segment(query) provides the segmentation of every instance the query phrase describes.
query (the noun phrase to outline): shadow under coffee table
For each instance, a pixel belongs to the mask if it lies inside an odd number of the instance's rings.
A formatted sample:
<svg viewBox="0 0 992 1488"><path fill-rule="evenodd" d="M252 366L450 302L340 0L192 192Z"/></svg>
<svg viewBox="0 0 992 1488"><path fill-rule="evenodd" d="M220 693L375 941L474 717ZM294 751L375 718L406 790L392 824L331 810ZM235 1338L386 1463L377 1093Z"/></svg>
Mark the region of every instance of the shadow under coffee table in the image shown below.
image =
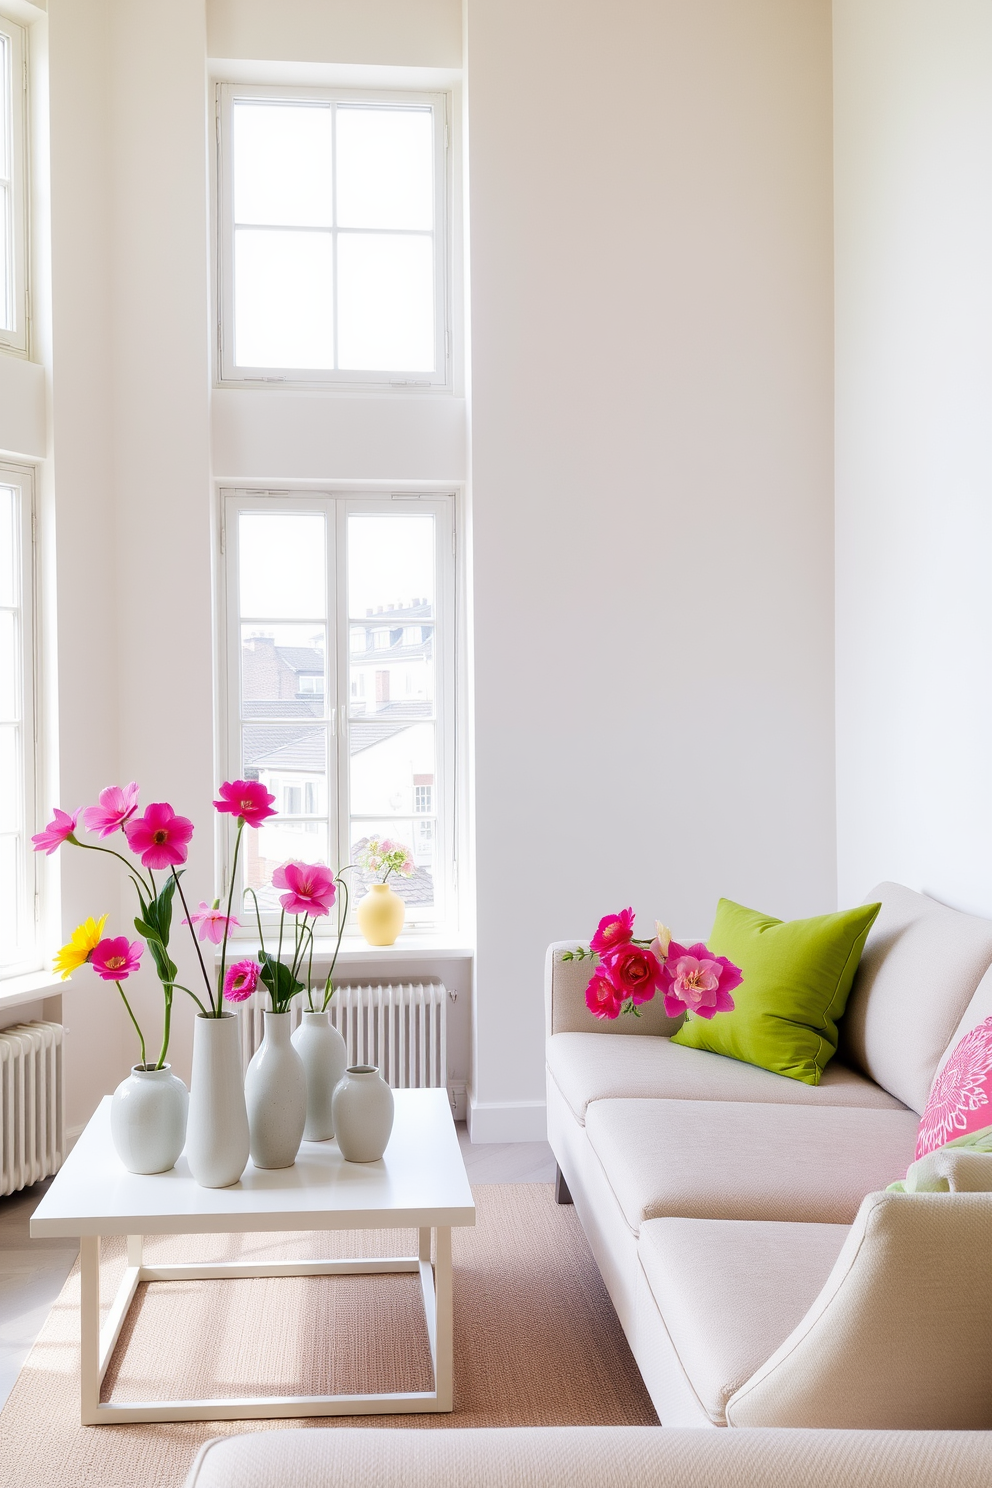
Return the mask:
<svg viewBox="0 0 992 1488"><path fill-rule="evenodd" d="M81 1418L83 1424L436 1412L452 1410L452 1300L451 1227L475 1224L475 1209L445 1090L395 1090L395 1122L383 1160L370 1164L350 1164L343 1159L335 1142L303 1143L294 1167L261 1171L250 1164L239 1183L227 1189L204 1189L194 1182L183 1156L169 1173L148 1176L128 1174L115 1154L110 1135L110 1096L102 1101L31 1219L31 1236L79 1237L81 1257ZM215 1399L152 1400L129 1404L100 1403L102 1381L139 1283L152 1281L384 1273L419 1273L434 1374L433 1391L361 1395L273 1396ZM145 1266L142 1256L143 1235L239 1232L418 1229L418 1255L400 1257ZM102 1330L100 1326L100 1237L127 1236L127 1268Z"/></svg>

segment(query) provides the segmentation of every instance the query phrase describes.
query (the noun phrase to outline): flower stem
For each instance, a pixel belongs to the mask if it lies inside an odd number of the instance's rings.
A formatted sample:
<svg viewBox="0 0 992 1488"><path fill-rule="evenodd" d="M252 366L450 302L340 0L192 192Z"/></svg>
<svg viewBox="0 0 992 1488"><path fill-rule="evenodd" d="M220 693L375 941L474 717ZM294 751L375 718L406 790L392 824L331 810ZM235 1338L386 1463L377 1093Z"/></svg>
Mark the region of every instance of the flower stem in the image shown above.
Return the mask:
<svg viewBox="0 0 992 1488"><path fill-rule="evenodd" d="M264 957L265 952L264 939L257 896L254 890L249 887L245 892L251 895L253 901L260 944L260 954Z"/></svg>
<svg viewBox="0 0 992 1488"><path fill-rule="evenodd" d="M326 1011L333 994L332 978L339 952L344 929L347 919L350 896L347 883L339 873L337 880L344 894L344 903L343 914L339 903L339 922L337 939L335 949L325 984L322 1011Z"/></svg>
<svg viewBox="0 0 992 1488"><path fill-rule="evenodd" d="M213 994L211 993L211 1010L214 1016L220 1016L223 1003L223 992L229 930L240 845L245 822L243 817L239 817L230 881L227 908L227 923L225 924L219 980L217 992L217 1007L214 1007Z"/></svg>
<svg viewBox="0 0 992 1488"><path fill-rule="evenodd" d="M160 1069L164 1066L170 1038L173 993L171 986L165 993L165 1008L163 1030L163 1040L156 1069Z"/></svg>
<svg viewBox="0 0 992 1488"><path fill-rule="evenodd" d="M137 874L141 877L140 870L126 859L119 853L114 850L81 841L70 833L68 839L74 845L87 850L99 852L114 856L124 864L130 874ZM155 898L154 885L152 880L152 898ZM149 878L152 875L149 869Z"/></svg>
<svg viewBox="0 0 992 1488"><path fill-rule="evenodd" d="M312 968L314 949L314 935L313 926L311 926L309 940L309 953L307 975L307 998L310 1011L316 1011L313 1007L312 992Z"/></svg>
<svg viewBox="0 0 992 1488"><path fill-rule="evenodd" d="M211 984L190 912L181 887L180 877L172 866L171 870L182 905L185 911L187 920L208 994L208 998L211 997Z"/></svg>
<svg viewBox="0 0 992 1488"><path fill-rule="evenodd" d="M204 1016L209 1016L211 1015L193 991L184 985L177 982L172 982L165 985L171 988L178 988L189 994Z"/></svg>
<svg viewBox="0 0 992 1488"><path fill-rule="evenodd" d="M143 1068L147 1062L144 1037L123 989L122 982L115 979L122 999L133 1024L138 1035L141 1053L141 1062Z"/></svg>

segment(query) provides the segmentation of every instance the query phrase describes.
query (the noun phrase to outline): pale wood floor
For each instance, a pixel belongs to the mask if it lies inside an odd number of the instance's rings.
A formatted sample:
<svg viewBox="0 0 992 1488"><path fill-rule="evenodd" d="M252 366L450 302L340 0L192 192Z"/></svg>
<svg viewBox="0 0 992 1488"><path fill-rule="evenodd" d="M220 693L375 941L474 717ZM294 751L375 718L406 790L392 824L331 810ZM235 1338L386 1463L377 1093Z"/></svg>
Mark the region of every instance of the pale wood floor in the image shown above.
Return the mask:
<svg viewBox="0 0 992 1488"><path fill-rule="evenodd" d="M29 1238L29 1219L49 1184L44 1182L12 1195L0 1198L0 1407L6 1401L20 1370L79 1252L74 1241ZM470 1182L480 1184L507 1183L538 1183L554 1181L555 1162L547 1142L472 1145L463 1122L458 1124L459 1140Z"/></svg>

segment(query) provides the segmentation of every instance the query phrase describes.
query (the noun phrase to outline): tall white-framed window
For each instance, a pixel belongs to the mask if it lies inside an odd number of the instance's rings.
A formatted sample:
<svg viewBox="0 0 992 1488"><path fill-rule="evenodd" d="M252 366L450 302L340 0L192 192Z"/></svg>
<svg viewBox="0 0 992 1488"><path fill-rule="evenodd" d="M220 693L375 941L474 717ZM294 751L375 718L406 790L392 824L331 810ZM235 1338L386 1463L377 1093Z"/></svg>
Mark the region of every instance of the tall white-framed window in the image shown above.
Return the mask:
<svg viewBox="0 0 992 1488"><path fill-rule="evenodd" d="M218 86L218 370L220 382L334 383L397 387L447 387L450 383L448 254L446 238L448 129L446 95L223 84Z"/></svg>
<svg viewBox="0 0 992 1488"><path fill-rule="evenodd" d="M36 730L35 721L35 576L32 472L0 463L0 976L34 969L39 959L37 864L30 839L35 827Z"/></svg>
<svg viewBox="0 0 992 1488"><path fill-rule="evenodd" d="M432 932L458 928L455 901L455 650L454 495L365 496L348 493L263 494L237 489L222 493L226 632L223 689L227 717L224 733L228 777L258 779L273 793L278 816L248 834L238 893L252 887L270 921L278 914L278 891L270 888L273 870L288 859L348 865L373 835L407 845L415 870L389 882L407 902L407 927ZM354 867L349 875L353 905L371 880ZM255 913L249 895L242 920L249 930Z"/></svg>
<svg viewBox="0 0 992 1488"><path fill-rule="evenodd" d="M28 306L27 291L28 233L27 110L27 49L24 29L0 13L0 349L26 354L28 350Z"/></svg>

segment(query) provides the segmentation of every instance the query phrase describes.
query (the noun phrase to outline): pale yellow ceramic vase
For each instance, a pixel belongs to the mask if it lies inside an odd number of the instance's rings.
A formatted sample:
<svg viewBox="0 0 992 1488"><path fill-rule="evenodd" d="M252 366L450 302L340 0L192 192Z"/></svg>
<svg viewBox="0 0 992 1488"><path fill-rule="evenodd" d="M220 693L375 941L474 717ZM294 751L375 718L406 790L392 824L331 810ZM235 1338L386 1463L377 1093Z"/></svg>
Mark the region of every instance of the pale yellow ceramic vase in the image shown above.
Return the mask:
<svg viewBox="0 0 992 1488"><path fill-rule="evenodd" d="M356 915L360 931L370 945L385 946L393 944L403 927L405 916L405 901L386 884L374 884L358 905Z"/></svg>

